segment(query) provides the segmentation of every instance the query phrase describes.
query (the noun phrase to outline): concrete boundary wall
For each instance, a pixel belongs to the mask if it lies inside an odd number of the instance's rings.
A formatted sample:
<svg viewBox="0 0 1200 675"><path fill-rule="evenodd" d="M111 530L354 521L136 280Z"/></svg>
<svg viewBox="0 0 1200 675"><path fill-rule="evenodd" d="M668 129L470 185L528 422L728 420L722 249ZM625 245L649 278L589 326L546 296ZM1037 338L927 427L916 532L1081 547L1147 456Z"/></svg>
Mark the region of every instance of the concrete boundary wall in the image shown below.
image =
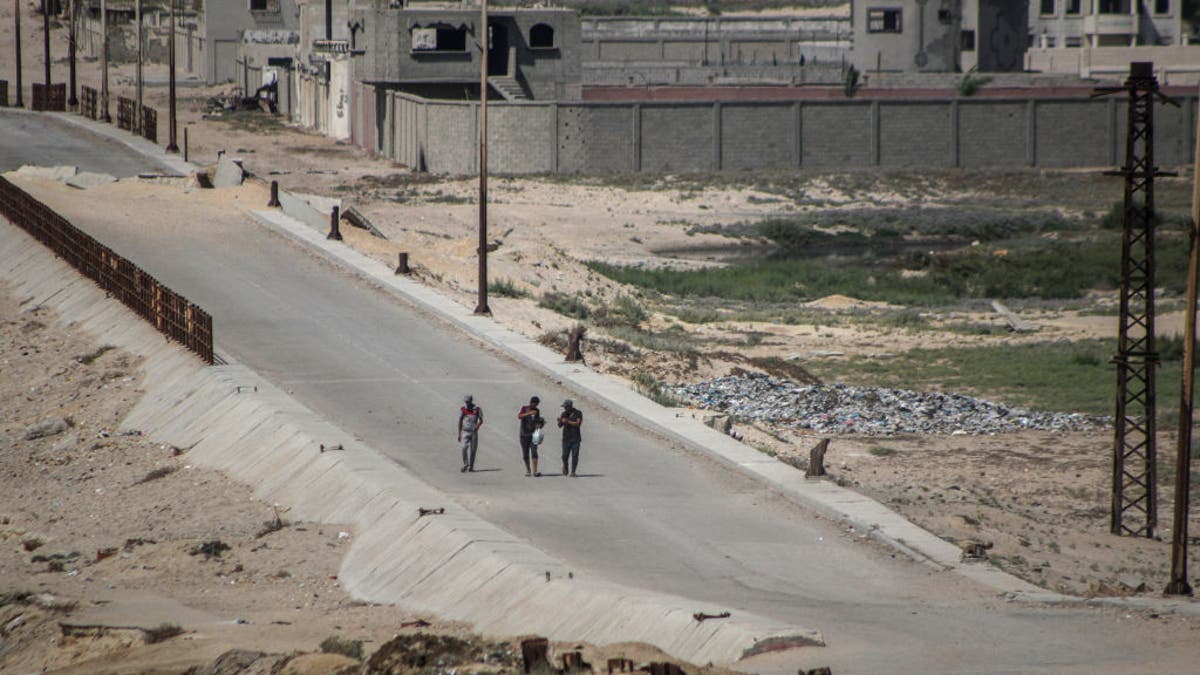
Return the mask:
<svg viewBox="0 0 1200 675"><path fill-rule="evenodd" d="M338 578L353 596L471 623L484 635L505 636L536 633L560 640L584 640L599 644L626 641L646 641L677 657L698 663L731 663L764 649L821 644L819 633L739 613L729 620L696 622L693 612L717 613L725 608L568 574L568 566L477 517L342 430L328 423L238 363L208 368L188 352L171 344L20 230L6 223L0 225L0 279L12 284L16 297L58 311L60 324L75 326L98 339L143 357L146 393L122 426L140 429L157 441L190 448L188 461L216 468L254 487L257 498L290 506L295 519L354 525L354 538ZM420 507L445 507L445 515L419 517ZM319 443L344 448L321 453Z"/></svg>
<svg viewBox="0 0 1200 675"><path fill-rule="evenodd" d="M489 104L489 171L504 174L706 171L818 168L830 170L870 168L951 168L1080 167L1117 166L1124 161L1127 104L1122 95L1105 98L1007 98L682 102L526 102ZM395 140L391 158L413 168L444 174L477 173L478 103L426 99L393 91L384 125ZM1179 97L1180 107L1156 106L1156 164L1189 164L1195 139L1197 97Z"/></svg>

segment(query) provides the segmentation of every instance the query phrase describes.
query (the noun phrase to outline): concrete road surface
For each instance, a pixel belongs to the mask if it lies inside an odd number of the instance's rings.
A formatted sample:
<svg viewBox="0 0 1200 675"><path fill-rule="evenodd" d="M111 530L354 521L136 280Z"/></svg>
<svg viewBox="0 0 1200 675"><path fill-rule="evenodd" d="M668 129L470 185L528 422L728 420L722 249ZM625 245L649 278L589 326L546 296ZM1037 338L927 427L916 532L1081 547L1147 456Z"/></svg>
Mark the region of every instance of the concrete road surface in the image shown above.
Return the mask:
<svg viewBox="0 0 1200 675"><path fill-rule="evenodd" d="M100 208L80 193L31 190L70 220L212 313L218 350L253 368L304 403L485 518L571 565L576 573L706 601L821 631L829 644L816 656L808 649L802 662L830 664L836 673L1195 672L1195 644L1156 644L1153 622L1124 618L1120 610L1058 609L1011 604L965 579L916 564L826 522L722 464L643 432L566 387L540 377L241 214L196 194ZM558 476L557 431L552 429L542 452L543 478L525 478L517 444L515 412L534 393L542 398L545 416L552 419L564 398L574 398L585 415L579 479ZM468 392L483 406L486 416L475 474L461 474L455 434L458 406ZM69 161L48 149L44 164L75 163L88 170L120 172L128 159L90 151ZM25 127L0 112L0 148L9 148ZM755 668L795 673L796 663L785 656L756 657ZM158 224L152 215L166 208L190 214L185 224ZM56 145L87 146L88 138L66 129Z"/></svg>

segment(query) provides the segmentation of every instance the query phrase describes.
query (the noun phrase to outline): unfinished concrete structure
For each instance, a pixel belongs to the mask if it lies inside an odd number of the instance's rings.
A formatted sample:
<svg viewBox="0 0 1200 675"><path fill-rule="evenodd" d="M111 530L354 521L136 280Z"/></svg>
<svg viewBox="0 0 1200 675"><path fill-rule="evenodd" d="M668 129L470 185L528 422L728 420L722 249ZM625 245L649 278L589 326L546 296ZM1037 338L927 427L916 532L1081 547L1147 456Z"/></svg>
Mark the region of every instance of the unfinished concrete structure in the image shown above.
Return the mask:
<svg viewBox="0 0 1200 675"><path fill-rule="evenodd" d="M1194 83L1200 80L1200 45L1194 44L1192 17L1185 15L1189 8L1183 0L1031 0L1028 28L1030 46L1026 60L1026 69L1049 72L1076 73L1083 77L1116 77L1128 72L1129 64L1136 61L1153 61L1160 83Z"/></svg>
<svg viewBox="0 0 1200 675"><path fill-rule="evenodd" d="M263 67L269 58L285 59L294 56L294 40L287 35L298 29L298 8L295 0L204 0L195 31L177 37L177 54L184 54L183 65L193 74L209 84L238 81L244 76L245 61L242 56L243 44L250 33L249 45L258 45L251 56L265 62L249 64Z"/></svg>
<svg viewBox="0 0 1200 675"><path fill-rule="evenodd" d="M995 72L1020 71L1024 66L1026 0L860 0L852 3L853 42L852 62L859 71L922 73L979 71Z"/></svg>

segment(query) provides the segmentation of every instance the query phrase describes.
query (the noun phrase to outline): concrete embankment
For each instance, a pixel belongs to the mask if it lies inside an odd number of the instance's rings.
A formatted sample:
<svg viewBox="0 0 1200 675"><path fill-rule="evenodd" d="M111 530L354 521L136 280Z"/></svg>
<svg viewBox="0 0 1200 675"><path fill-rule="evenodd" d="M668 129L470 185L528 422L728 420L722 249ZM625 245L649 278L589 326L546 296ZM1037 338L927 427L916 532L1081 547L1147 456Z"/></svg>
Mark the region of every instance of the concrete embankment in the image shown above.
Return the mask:
<svg viewBox="0 0 1200 675"><path fill-rule="evenodd" d="M697 621L693 613L718 614L727 608L595 580L473 515L405 470L304 407L249 369L234 363L206 368L194 355L164 337L17 228L0 221L0 279L10 284L24 307L43 306L56 310L62 323L75 325L99 340L143 357L145 395L121 427L140 430L155 440L188 449L188 461L214 467L254 487L259 499L290 506L293 519L355 524L354 539L338 577L353 596L472 623L483 634L501 636L536 633L560 640L583 640L599 644L624 641L650 642L676 657L698 663L730 663L764 649L820 644L820 634L737 612L731 618ZM444 508L443 514L420 515L421 508Z"/></svg>

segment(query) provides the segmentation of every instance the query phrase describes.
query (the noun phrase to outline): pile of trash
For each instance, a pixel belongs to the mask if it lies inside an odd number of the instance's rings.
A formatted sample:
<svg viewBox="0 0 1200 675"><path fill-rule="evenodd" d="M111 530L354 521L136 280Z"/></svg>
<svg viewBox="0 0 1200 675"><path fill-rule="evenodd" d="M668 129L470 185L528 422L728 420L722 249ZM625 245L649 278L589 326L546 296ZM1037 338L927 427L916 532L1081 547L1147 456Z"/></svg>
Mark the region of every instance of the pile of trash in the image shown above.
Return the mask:
<svg viewBox="0 0 1200 675"><path fill-rule="evenodd" d="M745 374L722 377L703 382L669 388L669 392L689 404L748 420L756 420L790 428L809 429L822 433L850 433L868 435L889 435L905 433L978 435L1028 430L1061 431L1088 431L1112 426L1112 418L1072 413L1037 412L963 395L844 385L807 385L759 374Z"/></svg>

